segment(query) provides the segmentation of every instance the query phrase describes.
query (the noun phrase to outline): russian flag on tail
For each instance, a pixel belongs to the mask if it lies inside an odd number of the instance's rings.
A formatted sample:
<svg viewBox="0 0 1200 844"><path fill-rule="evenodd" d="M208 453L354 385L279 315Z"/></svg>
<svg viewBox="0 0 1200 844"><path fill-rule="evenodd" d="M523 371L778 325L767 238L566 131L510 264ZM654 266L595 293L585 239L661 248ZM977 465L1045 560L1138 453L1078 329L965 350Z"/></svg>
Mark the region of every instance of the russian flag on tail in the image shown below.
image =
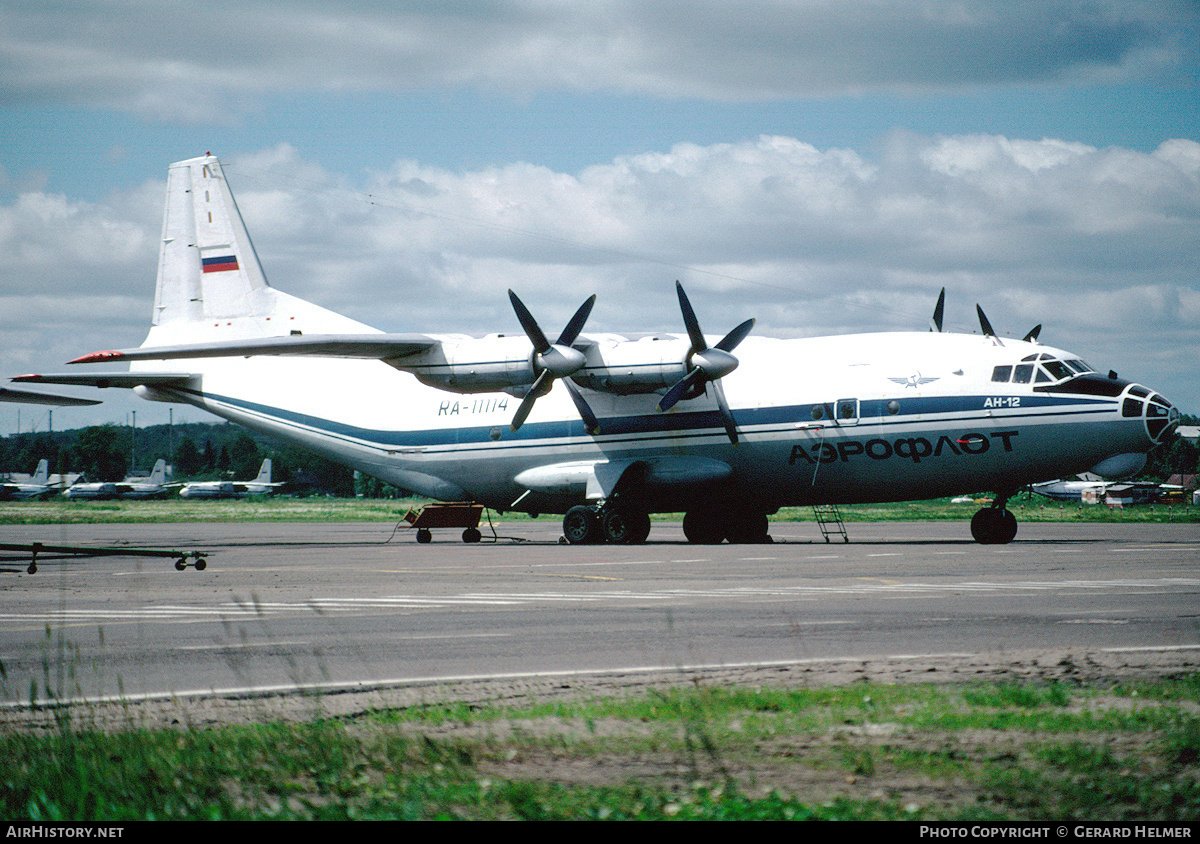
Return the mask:
<svg viewBox="0 0 1200 844"><path fill-rule="evenodd" d="M202 258L202 272L205 273L238 270L239 267L236 255L231 255L208 257Z"/></svg>

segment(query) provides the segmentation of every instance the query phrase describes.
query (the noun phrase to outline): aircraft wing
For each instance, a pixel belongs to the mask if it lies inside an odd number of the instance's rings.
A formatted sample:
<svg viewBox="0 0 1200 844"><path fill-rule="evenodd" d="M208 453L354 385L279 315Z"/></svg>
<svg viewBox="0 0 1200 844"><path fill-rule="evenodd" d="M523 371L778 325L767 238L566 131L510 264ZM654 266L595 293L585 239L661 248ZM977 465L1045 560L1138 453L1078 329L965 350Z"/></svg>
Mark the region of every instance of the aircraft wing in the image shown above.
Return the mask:
<svg viewBox="0 0 1200 844"><path fill-rule="evenodd" d="M84 386L103 388L114 387L131 389L139 386L162 387L185 386L194 376L188 373L171 372L167 373L139 372L108 372L96 374L68 373L50 374L33 374L18 376L10 379L14 382ZM85 399L85 403L93 404L100 403Z"/></svg>
<svg viewBox="0 0 1200 844"><path fill-rule="evenodd" d="M221 357L246 357L260 355L299 355L389 360L403 357L427 350L439 344L439 340L420 334L380 334L345 335L297 335L119 350L101 351L82 356L69 362L70 364Z"/></svg>
<svg viewBox="0 0 1200 844"><path fill-rule="evenodd" d="M54 395L29 391L0 388L0 401L59 406L80 406L101 404L100 400Z"/></svg>

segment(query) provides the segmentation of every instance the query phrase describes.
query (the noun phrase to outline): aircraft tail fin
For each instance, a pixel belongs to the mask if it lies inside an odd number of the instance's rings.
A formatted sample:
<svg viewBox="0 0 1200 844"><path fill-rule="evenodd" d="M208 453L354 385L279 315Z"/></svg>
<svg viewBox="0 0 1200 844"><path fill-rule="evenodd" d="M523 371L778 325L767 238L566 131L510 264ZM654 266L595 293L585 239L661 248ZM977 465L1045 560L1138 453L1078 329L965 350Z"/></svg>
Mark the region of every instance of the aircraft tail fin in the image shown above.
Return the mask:
<svg viewBox="0 0 1200 844"><path fill-rule="evenodd" d="M255 482L260 483L271 483L272 471L272 462L270 458L266 458L263 462Z"/></svg>
<svg viewBox="0 0 1200 844"><path fill-rule="evenodd" d="M37 465L37 469L32 477L31 482L37 484L47 484L49 479L48 466L48 459L41 459Z"/></svg>
<svg viewBox="0 0 1200 844"><path fill-rule="evenodd" d="M275 308L270 289L219 160L211 155L172 164L169 169L153 324L164 325L175 322L200 322L240 316L268 316Z"/></svg>
<svg viewBox="0 0 1200 844"><path fill-rule="evenodd" d="M148 481L155 484L162 484L166 483L165 460L160 458L155 464Z"/></svg>
<svg viewBox="0 0 1200 844"><path fill-rule="evenodd" d="M301 333L332 333L374 330L340 315L276 290L269 285L219 159L209 155L172 164L169 169L152 327L145 346L278 336Z"/></svg>

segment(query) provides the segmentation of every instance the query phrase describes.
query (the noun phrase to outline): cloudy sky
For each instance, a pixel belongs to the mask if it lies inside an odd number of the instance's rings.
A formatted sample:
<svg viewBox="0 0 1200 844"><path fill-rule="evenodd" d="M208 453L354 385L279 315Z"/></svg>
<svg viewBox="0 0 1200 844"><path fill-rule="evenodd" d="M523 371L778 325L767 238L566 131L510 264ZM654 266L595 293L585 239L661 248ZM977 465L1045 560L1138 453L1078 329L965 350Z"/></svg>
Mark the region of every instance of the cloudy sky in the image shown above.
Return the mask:
<svg viewBox="0 0 1200 844"><path fill-rule="evenodd" d="M752 315L759 333L781 337L926 328L939 288L947 288L947 327L976 332L976 302L1000 332L1019 336L1043 322L1042 340L1160 389L1187 412L1200 412L1200 7L1194 0L714 0L710 2L505 0L228 2L0 0L0 372L56 371L81 352L141 344L151 310L167 165L211 150L222 158L272 285L386 330L477 333L518 330L504 291L514 288L552 334L592 292L600 296L588 328L611 331L682 330L672 282L684 281L706 332L720 334ZM109 422L165 423L168 408L109 391L104 406L55 411L54 428ZM44 410L0 406L0 434L46 426ZM210 418L184 408L175 420Z"/></svg>

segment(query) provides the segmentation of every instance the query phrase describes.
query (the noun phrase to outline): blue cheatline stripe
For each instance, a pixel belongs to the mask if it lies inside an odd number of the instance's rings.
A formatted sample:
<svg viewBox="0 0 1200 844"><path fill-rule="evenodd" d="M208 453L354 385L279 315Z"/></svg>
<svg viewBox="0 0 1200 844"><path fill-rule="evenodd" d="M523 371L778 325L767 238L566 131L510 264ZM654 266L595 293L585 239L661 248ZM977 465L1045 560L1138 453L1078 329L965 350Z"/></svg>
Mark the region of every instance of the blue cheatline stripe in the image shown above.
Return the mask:
<svg viewBox="0 0 1200 844"><path fill-rule="evenodd" d="M236 398L187 389L178 390L288 424L310 428L338 438L384 448L458 447L465 451L475 448L526 448L542 446L548 440L589 438L581 419L548 422L529 422L513 433L506 423L463 427L397 431L367 429L323 418ZM913 417L952 413L956 415L919 420L931 424L992 422L1025 419L1036 423L1055 418L1083 416L1107 413L1117 406L1116 401L1079 397L1058 398L1022 397L1022 411L1028 398L1041 398L1028 404L1043 411L1028 414L1015 409L983 416L982 404L988 395L902 400L901 412L891 415L862 414L856 424L841 426L830 423L812 433L835 434L843 429L849 433L862 426L878 425L887 428L914 423ZM683 438L692 439L725 436L723 419L717 410L601 418L601 433L594 438L606 443L622 436L630 442ZM735 414L739 428L758 429L756 433L797 432L797 424L810 420L812 408L830 403L736 410ZM861 402L860 407L876 405L883 411L886 400ZM502 441L492 440L491 434L496 427L502 427Z"/></svg>

